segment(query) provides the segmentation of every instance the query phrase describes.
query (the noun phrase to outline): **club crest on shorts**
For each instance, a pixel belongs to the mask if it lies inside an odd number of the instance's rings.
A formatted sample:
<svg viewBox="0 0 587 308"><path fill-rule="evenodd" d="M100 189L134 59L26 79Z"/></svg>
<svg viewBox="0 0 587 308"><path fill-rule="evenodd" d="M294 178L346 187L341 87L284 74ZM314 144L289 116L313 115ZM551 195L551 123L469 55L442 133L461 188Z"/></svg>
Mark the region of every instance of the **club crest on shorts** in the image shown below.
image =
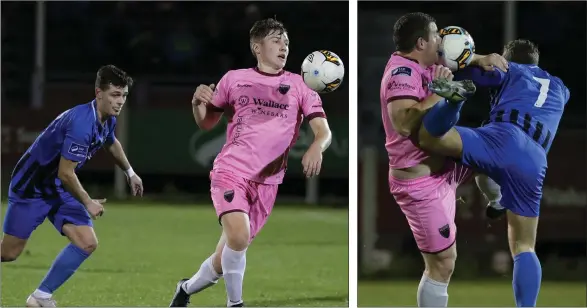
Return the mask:
<svg viewBox="0 0 587 308"><path fill-rule="evenodd" d="M449 238L450 234L450 228L449 224L447 224L438 229L438 230L442 237L447 238Z"/></svg>
<svg viewBox="0 0 587 308"><path fill-rule="evenodd" d="M290 85L282 84L280 84L278 89L281 94L285 95L290 89Z"/></svg>
<svg viewBox="0 0 587 308"><path fill-rule="evenodd" d="M233 200L234 196L234 190L229 190L224 192L224 198L227 202L231 202Z"/></svg>

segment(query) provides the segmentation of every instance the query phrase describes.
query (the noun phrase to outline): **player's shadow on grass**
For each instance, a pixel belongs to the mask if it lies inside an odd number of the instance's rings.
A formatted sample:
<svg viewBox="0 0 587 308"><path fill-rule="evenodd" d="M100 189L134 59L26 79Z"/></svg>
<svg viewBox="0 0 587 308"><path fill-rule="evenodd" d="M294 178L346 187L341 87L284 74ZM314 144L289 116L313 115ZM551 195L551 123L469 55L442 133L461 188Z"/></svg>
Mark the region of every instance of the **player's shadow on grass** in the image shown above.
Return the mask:
<svg viewBox="0 0 587 308"><path fill-rule="evenodd" d="M282 306L291 305L295 303L295 306L298 306L306 304L311 304L317 302L335 302L348 303L348 296L342 296L339 295L335 296L326 296L308 297L304 297L284 299L276 299L258 300L250 301L246 302L246 305L252 307L275 307Z"/></svg>

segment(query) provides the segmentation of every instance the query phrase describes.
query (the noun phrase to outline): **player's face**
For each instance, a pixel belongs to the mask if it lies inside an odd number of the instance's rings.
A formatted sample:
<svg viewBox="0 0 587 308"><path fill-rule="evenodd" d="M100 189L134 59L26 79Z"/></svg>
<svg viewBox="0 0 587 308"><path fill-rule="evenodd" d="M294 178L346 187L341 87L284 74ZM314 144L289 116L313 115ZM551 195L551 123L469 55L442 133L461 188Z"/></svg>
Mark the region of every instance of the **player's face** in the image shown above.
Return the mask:
<svg viewBox="0 0 587 308"><path fill-rule="evenodd" d="M111 85L105 92L100 89L96 89L97 98L102 101L102 106L101 111L106 114L110 116L118 116L120 113L129 93L128 86L124 87L118 87Z"/></svg>
<svg viewBox="0 0 587 308"><path fill-rule="evenodd" d="M260 55L263 62L278 70L283 69L286 63L289 52L289 41L287 33L280 34L276 31L273 31L263 39L261 46L261 51Z"/></svg>
<svg viewBox="0 0 587 308"><path fill-rule="evenodd" d="M439 36L437 25L434 23L430 23L429 26L428 36L428 40L423 42L423 48L422 48L424 55L425 60L426 59L427 65L432 65L438 62L439 58L438 52L440 47L441 41L440 34Z"/></svg>

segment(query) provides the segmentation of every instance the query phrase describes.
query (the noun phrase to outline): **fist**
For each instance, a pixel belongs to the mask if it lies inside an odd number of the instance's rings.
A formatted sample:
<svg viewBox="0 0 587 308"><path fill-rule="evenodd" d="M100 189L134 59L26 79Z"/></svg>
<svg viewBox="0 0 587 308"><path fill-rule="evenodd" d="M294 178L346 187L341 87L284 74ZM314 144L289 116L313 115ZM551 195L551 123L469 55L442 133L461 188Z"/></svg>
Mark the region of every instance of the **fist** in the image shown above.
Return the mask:
<svg viewBox="0 0 587 308"><path fill-rule="evenodd" d="M439 79L446 79L450 81L452 81L454 77L454 76L450 69L444 66L440 65L436 65L434 68L433 78L434 80Z"/></svg>
<svg viewBox="0 0 587 308"><path fill-rule="evenodd" d="M212 103L213 96L213 92L215 88L215 84L205 85L202 84L198 86L193 96L192 100L192 104L197 106L203 103L208 104Z"/></svg>

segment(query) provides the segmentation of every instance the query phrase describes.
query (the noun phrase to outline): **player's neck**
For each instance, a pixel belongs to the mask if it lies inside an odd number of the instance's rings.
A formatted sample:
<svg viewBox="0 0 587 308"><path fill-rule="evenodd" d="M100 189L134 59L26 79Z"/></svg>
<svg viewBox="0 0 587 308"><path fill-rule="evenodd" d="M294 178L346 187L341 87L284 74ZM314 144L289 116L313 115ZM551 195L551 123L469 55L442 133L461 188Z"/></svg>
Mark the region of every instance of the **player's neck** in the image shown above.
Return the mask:
<svg viewBox="0 0 587 308"><path fill-rule="evenodd" d="M271 75L275 75L279 74L282 70L283 69L276 69L272 67L261 62L258 62L257 66L257 70L263 73Z"/></svg>
<svg viewBox="0 0 587 308"><path fill-rule="evenodd" d="M106 122L107 118L107 114L106 114L100 110L100 105L101 105L98 99L96 99L96 112L98 119L99 123L103 124Z"/></svg>
<svg viewBox="0 0 587 308"><path fill-rule="evenodd" d="M413 60L419 64L422 68L426 68L430 65L425 65L425 62L422 55L416 51L412 51L408 53L403 53L398 51L397 54L402 57L412 60Z"/></svg>

